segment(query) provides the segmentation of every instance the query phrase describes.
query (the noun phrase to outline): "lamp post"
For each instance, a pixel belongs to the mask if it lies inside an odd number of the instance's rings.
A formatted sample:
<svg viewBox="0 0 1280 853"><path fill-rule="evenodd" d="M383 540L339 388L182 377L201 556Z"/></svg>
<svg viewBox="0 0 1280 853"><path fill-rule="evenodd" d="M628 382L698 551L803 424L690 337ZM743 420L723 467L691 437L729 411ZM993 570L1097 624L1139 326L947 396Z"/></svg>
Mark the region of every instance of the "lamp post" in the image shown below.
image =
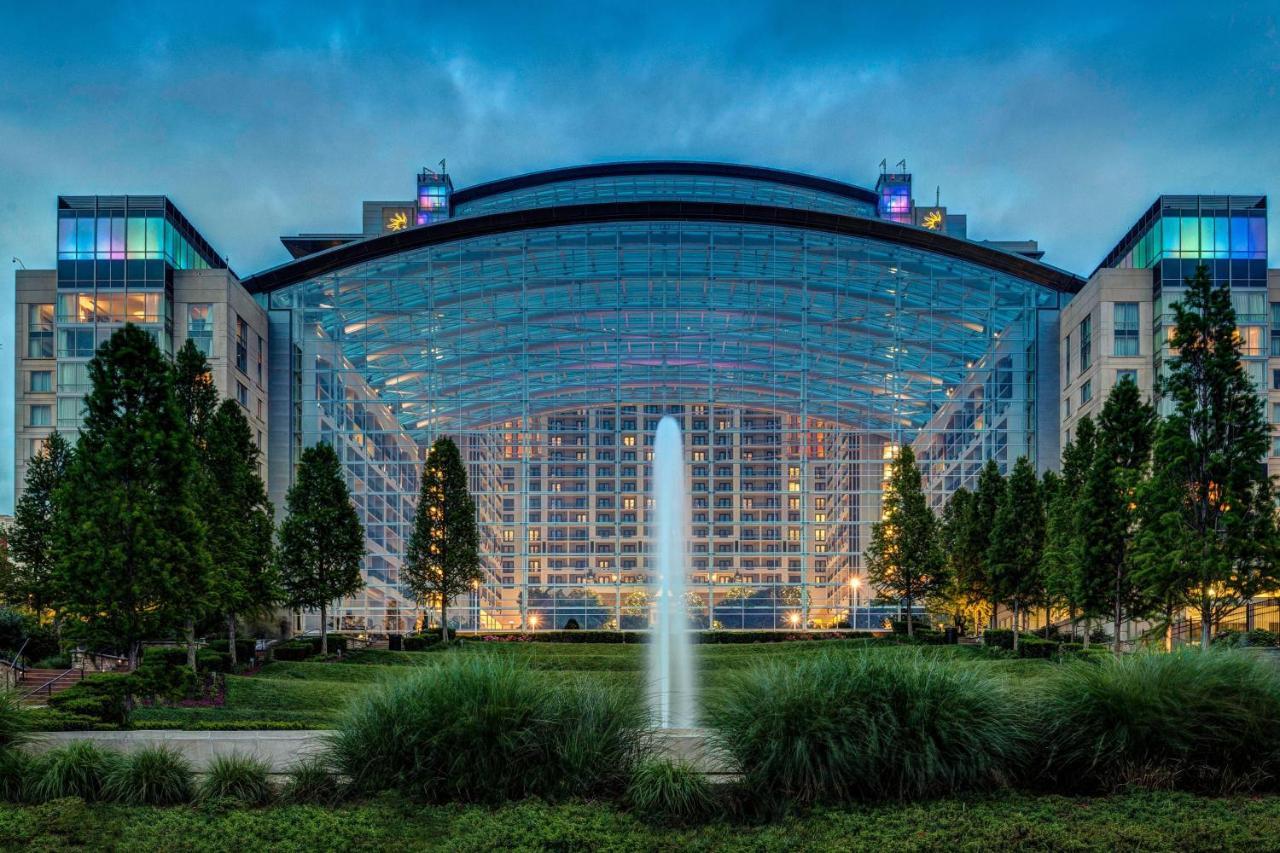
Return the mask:
<svg viewBox="0 0 1280 853"><path fill-rule="evenodd" d="M858 602L857 598L860 581L858 577L851 575L849 580L850 594L850 626L851 630L857 630L856 619L856 613Z"/></svg>

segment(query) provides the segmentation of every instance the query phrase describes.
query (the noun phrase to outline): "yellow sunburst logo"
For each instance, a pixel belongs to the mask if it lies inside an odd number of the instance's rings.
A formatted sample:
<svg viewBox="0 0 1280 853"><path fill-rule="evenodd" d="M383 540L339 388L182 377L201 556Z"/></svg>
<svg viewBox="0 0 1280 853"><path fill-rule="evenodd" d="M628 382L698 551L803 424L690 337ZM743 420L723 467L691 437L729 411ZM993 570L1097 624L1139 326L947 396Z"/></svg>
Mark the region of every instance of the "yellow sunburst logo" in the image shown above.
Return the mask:
<svg viewBox="0 0 1280 853"><path fill-rule="evenodd" d="M943 219L942 211L934 209L928 212L923 218L922 225L927 229L936 230L942 225Z"/></svg>
<svg viewBox="0 0 1280 853"><path fill-rule="evenodd" d="M386 226L390 231L396 231L403 230L408 227L408 221L406 212L401 211L396 213L387 221Z"/></svg>

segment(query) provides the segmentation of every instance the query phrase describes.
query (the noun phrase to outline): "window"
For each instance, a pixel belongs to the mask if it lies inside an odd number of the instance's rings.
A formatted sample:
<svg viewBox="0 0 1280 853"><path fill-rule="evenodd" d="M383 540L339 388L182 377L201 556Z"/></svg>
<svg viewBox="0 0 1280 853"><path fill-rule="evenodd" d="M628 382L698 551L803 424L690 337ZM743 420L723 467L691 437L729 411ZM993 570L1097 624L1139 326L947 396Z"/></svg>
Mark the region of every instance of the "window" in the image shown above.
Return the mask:
<svg viewBox="0 0 1280 853"><path fill-rule="evenodd" d="M1081 385L1080 394L1080 400L1082 406L1091 400L1092 395L1091 380L1087 380Z"/></svg>
<svg viewBox="0 0 1280 853"><path fill-rule="evenodd" d="M1137 370L1126 369L1124 370L1118 370L1116 374L1116 383L1118 384L1127 380L1137 384Z"/></svg>
<svg viewBox="0 0 1280 853"><path fill-rule="evenodd" d="M1064 385L1070 381L1071 373L1071 352L1072 348L1071 343L1071 335L1068 333L1065 346L1065 366Z"/></svg>
<svg viewBox="0 0 1280 853"><path fill-rule="evenodd" d="M206 357L212 357L213 319L212 304L206 303L195 303L188 305L187 330L187 336Z"/></svg>
<svg viewBox="0 0 1280 853"><path fill-rule="evenodd" d="M1273 390L1280 390L1280 370L1273 370Z"/></svg>
<svg viewBox="0 0 1280 853"><path fill-rule="evenodd" d="M247 376L248 366L248 326L244 319L237 316L236 321L237 330L236 343L236 365L239 370Z"/></svg>
<svg viewBox="0 0 1280 853"><path fill-rule="evenodd" d="M32 371L29 375L29 391L33 393L52 392L52 371L45 370L43 371Z"/></svg>
<svg viewBox="0 0 1280 853"><path fill-rule="evenodd" d="M1272 403L1272 422L1276 424L1280 424L1280 403Z"/></svg>
<svg viewBox="0 0 1280 853"><path fill-rule="evenodd" d="M1081 321L1079 330L1080 340L1079 344L1080 356L1080 373L1088 370L1091 365L1091 316L1087 316Z"/></svg>
<svg viewBox="0 0 1280 853"><path fill-rule="evenodd" d="M1134 356L1139 355L1139 305L1135 302L1116 302L1114 306L1114 356Z"/></svg>
<svg viewBox="0 0 1280 853"><path fill-rule="evenodd" d="M264 352L264 344L262 336L257 336L256 367L256 374L257 382L261 385L262 381Z"/></svg>
<svg viewBox="0 0 1280 853"><path fill-rule="evenodd" d="M249 407L248 402L248 388L242 383L238 381L236 383L236 398L240 405L247 411Z"/></svg>
<svg viewBox="0 0 1280 853"><path fill-rule="evenodd" d="M66 328L58 330L58 356L70 358L89 358L94 355L95 345L95 337L93 328Z"/></svg>
<svg viewBox="0 0 1280 853"><path fill-rule="evenodd" d="M30 406L29 411L28 426L35 427L45 427L52 426L52 409L50 405L44 404Z"/></svg>
<svg viewBox="0 0 1280 853"><path fill-rule="evenodd" d="M86 413L82 398L68 397L62 397L57 400L57 419L59 428L72 429L80 426Z"/></svg>
<svg viewBox="0 0 1280 853"><path fill-rule="evenodd" d="M1071 397L1069 396L1063 400L1064 408L1064 412L1063 414L1064 418L1069 417L1072 413L1072 404Z"/></svg>
<svg viewBox="0 0 1280 853"><path fill-rule="evenodd" d="M33 304L28 306L28 337L27 358L54 358L54 304Z"/></svg>
<svg viewBox="0 0 1280 853"><path fill-rule="evenodd" d="M1273 437L1271 453L1270 455L1275 456L1280 456L1280 436L1275 436L1277 437Z"/></svg>

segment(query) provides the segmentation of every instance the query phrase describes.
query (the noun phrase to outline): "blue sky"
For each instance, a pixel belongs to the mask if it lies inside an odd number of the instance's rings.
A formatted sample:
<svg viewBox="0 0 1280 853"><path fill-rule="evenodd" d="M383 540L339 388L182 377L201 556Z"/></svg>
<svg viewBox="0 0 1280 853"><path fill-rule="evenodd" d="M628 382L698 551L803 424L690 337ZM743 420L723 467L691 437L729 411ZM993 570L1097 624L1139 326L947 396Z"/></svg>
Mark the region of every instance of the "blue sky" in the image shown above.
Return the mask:
<svg viewBox="0 0 1280 853"><path fill-rule="evenodd" d="M361 199L410 197L416 168L447 158L456 186L557 165L646 157L712 159L773 165L870 185L882 159L907 161L922 201L940 185L943 204L968 215L971 238L1039 238L1049 263L1087 274L1159 192L1269 193L1280 188L1280 3L861 3L748 2L692 3L219 3L197 12L169 2L22 4L0 0L0 137L0 312L0 513L12 489L12 263L14 255L32 269L53 264L55 196L60 193L161 193L169 195L242 276L286 259L277 235L302 230L357 230Z"/></svg>

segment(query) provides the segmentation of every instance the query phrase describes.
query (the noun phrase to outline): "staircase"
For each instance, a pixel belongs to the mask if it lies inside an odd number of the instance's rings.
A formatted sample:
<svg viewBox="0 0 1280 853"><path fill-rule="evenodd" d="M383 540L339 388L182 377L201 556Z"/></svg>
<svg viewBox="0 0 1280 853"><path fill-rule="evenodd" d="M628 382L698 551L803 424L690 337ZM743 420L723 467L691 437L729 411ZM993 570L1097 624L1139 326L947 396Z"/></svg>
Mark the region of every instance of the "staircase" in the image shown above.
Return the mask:
<svg viewBox="0 0 1280 853"><path fill-rule="evenodd" d="M29 668L24 671L23 676L17 687L17 691L25 705L46 705L50 696L55 695L77 683L83 678L83 672L78 669L43 669Z"/></svg>

